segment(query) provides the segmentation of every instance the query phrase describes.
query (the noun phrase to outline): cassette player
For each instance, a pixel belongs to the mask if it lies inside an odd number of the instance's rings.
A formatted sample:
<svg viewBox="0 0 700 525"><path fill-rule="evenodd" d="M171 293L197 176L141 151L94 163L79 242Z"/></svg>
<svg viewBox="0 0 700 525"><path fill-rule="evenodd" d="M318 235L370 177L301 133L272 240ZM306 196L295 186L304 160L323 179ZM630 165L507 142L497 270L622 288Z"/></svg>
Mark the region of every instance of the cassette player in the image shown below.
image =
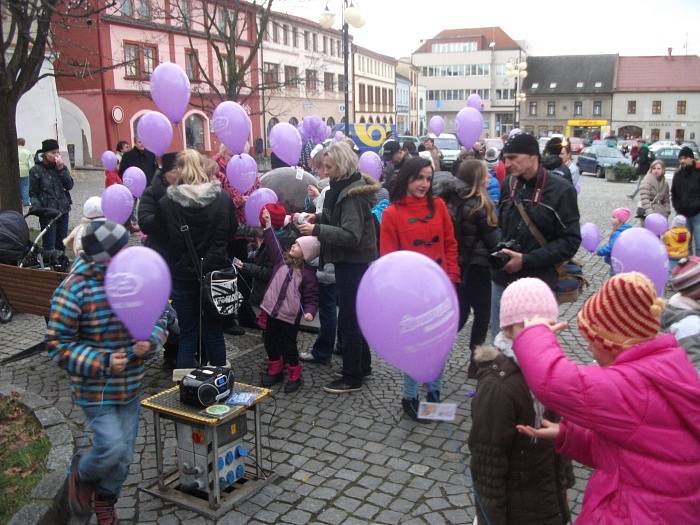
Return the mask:
<svg viewBox="0 0 700 525"><path fill-rule="evenodd" d="M230 396L234 383L234 376L233 372L230 368L211 366L206 366L195 369L184 377L179 386L180 401L189 405L205 407L224 401Z"/></svg>

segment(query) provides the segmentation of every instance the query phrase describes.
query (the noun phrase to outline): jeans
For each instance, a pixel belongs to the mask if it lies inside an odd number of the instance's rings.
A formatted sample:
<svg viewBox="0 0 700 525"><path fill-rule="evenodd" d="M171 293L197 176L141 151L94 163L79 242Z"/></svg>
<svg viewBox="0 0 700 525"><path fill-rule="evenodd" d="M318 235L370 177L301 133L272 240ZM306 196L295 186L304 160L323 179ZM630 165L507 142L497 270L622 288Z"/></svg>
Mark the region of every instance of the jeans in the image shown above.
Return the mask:
<svg viewBox="0 0 700 525"><path fill-rule="evenodd" d="M20 185L21 201L23 206L30 206L29 187L29 177L20 177Z"/></svg>
<svg viewBox="0 0 700 525"><path fill-rule="evenodd" d="M44 251L55 250L64 251L63 239L67 237L68 230L69 215L67 211L62 217L55 222L51 228L47 231L42 240L43 244L42 244ZM40 216L40 226L42 230L47 226L50 220Z"/></svg>
<svg viewBox="0 0 700 525"><path fill-rule="evenodd" d="M331 359L335 344L337 323L336 296L336 284L319 284L319 306L318 310L320 326L319 334L313 345L311 352L314 358L320 361L328 361Z"/></svg>
<svg viewBox="0 0 700 525"><path fill-rule="evenodd" d="M420 384L408 375L404 374L403 399L418 399L419 395ZM425 383L428 392L440 392L441 388L442 372L439 377L431 382Z"/></svg>
<svg viewBox="0 0 700 525"><path fill-rule="evenodd" d="M342 340L343 378L349 385L355 386L361 384L364 376L371 371L371 356L368 345L359 328L356 312L356 297L360 282L369 265L365 263L337 263L335 267L336 277L336 288L339 308L338 319L338 326L339 336Z"/></svg>
<svg viewBox="0 0 700 525"><path fill-rule="evenodd" d="M462 270L462 282L459 287L459 305L460 309L459 330L461 331L467 321L472 310L474 314L474 320L471 331L469 348L473 350L477 346L483 344L486 339L489 326L491 302L491 287L490 268L471 264Z"/></svg>
<svg viewBox="0 0 700 525"><path fill-rule="evenodd" d="M493 282L492 281L491 290L491 317L490 321L491 333L491 340L494 341L496 336L500 330L500 306L501 300L505 287Z"/></svg>
<svg viewBox="0 0 700 525"><path fill-rule="evenodd" d="M87 406L82 407L87 419L87 428L93 432L93 439L92 448L80 460L78 467L78 473L81 480L96 483L96 491L99 495L118 497L122 486L128 475L130 465L133 458L135 441L138 433L140 406L140 399L137 397L125 405L109 405Z"/></svg>
<svg viewBox="0 0 700 525"><path fill-rule="evenodd" d="M180 330L180 339L176 364L177 368L192 368L196 366L196 356L198 344L199 328L199 322L202 322L202 342L203 348L201 360L203 366L207 361L215 366L224 366L226 362L225 344L221 317L216 314L207 314L201 317L199 306L199 289L179 289L175 288L172 292L172 304L176 311Z"/></svg>
<svg viewBox="0 0 700 525"><path fill-rule="evenodd" d="M299 354L297 345L298 325L279 320L269 316L268 315L266 329L264 333L264 345L267 355L270 360L276 360L282 357L286 365L295 366L299 364Z"/></svg>
<svg viewBox="0 0 700 525"><path fill-rule="evenodd" d="M687 226L691 233L692 237L693 245L692 252L696 255L700 255L700 214L690 217L686 217L687 221Z"/></svg>

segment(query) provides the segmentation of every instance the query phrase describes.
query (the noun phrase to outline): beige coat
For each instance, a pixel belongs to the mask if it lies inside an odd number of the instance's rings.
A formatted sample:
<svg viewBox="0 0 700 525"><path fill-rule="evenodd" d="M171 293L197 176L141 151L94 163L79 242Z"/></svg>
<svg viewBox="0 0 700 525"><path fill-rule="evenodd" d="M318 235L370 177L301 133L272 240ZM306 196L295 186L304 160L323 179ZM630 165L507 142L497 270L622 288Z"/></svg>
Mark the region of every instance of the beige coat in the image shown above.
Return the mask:
<svg viewBox="0 0 700 525"><path fill-rule="evenodd" d="M670 189L664 176L660 180L649 172L644 178L640 187L640 198L639 207L643 209L645 217L653 213L659 213L666 217L670 215L671 210L670 195Z"/></svg>

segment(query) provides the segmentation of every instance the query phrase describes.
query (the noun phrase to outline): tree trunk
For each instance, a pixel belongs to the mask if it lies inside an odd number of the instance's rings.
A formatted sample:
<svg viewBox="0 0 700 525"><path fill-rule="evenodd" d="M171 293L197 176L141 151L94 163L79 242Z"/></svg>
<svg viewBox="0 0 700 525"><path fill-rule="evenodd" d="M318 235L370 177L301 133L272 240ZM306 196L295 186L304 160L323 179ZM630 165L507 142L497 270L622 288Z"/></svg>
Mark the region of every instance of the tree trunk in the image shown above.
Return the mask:
<svg viewBox="0 0 700 525"><path fill-rule="evenodd" d="M22 212L20 191L19 168L16 125L16 113L17 101L6 94L0 97L0 150L0 210L13 210Z"/></svg>

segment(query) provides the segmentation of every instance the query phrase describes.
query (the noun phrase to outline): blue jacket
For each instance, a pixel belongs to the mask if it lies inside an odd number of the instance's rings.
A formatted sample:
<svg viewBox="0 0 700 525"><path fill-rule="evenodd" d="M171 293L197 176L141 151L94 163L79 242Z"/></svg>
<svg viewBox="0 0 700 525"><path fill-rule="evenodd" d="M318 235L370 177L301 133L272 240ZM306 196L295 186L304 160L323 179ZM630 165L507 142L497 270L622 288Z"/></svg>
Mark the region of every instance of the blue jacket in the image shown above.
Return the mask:
<svg viewBox="0 0 700 525"><path fill-rule="evenodd" d="M621 233L633 226L626 223L616 229L611 235L607 243L596 250L596 255L604 257L606 263L611 264L611 253L615 242Z"/></svg>
<svg viewBox="0 0 700 525"><path fill-rule="evenodd" d="M490 172L488 180L487 190L490 197L495 206L498 206L500 195L500 186L497 178L494 174Z"/></svg>

